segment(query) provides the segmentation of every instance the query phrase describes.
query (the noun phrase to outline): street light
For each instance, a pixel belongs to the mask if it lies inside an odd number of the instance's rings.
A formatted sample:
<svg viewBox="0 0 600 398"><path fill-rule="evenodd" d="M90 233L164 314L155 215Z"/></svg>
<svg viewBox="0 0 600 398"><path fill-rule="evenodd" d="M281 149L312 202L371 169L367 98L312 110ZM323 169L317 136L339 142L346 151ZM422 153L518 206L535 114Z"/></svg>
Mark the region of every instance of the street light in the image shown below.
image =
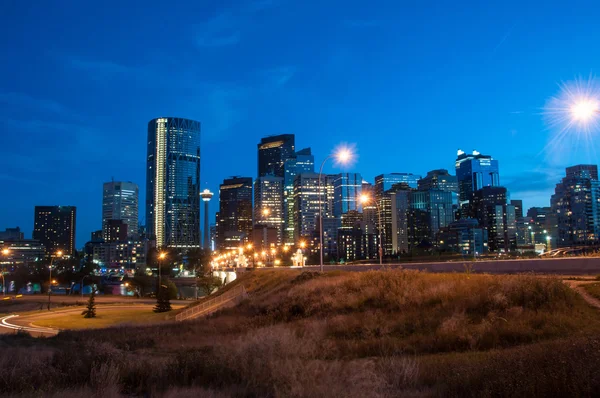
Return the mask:
<svg viewBox="0 0 600 398"><path fill-rule="evenodd" d="M269 208L263 208L261 212L261 213L263 217L263 248L269 247L268 246L268 233L267 224L268 216L269 216L271 212Z"/></svg>
<svg viewBox="0 0 600 398"><path fill-rule="evenodd" d="M49 267L49 279L48 298L48 308L47 306L48 311L50 311L51 301L51 288L53 283L52 276L52 266L54 257L51 254L51 259ZM55 257L61 257L63 253L61 250L57 251Z"/></svg>
<svg viewBox="0 0 600 398"><path fill-rule="evenodd" d="M321 164L318 179L318 185L319 207L319 227L320 249L320 271L323 272L323 220L322 209L323 205L321 187L321 180L323 168L327 160L334 158L341 164L345 164L349 162L354 156L352 152L349 148L342 148L325 158Z"/></svg>
<svg viewBox="0 0 600 398"><path fill-rule="evenodd" d="M83 285L85 278L86 278L90 275L84 275L81 281L81 287L80 291L82 299L83 297L83 286L85 285Z"/></svg>
<svg viewBox="0 0 600 398"><path fill-rule="evenodd" d="M362 204L367 204L371 202L371 201L375 204L378 216L379 232L379 255L380 265L382 265L382 254L383 250L382 241L382 233L381 214L380 210L379 205L376 200L372 200L372 198L367 195L362 195L360 198Z"/></svg>
<svg viewBox="0 0 600 398"><path fill-rule="evenodd" d="M158 279L159 285L159 289L161 285L161 276L162 260L167 257L165 252L161 252L158 257L159 259L159 264L158 275L159 281Z"/></svg>

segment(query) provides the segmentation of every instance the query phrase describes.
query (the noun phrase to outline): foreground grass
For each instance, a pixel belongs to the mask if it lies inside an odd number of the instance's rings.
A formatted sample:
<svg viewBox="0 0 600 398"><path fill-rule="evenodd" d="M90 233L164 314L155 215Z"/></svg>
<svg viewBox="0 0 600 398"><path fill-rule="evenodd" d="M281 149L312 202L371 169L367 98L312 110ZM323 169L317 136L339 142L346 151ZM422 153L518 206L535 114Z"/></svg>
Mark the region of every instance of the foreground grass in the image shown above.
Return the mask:
<svg viewBox="0 0 600 398"><path fill-rule="evenodd" d="M589 294L593 297L600 300L600 283L592 283L590 284L582 284L581 287Z"/></svg>
<svg viewBox="0 0 600 398"><path fill-rule="evenodd" d="M326 274L266 271L251 273L239 279L249 291L251 297L238 307L225 310L207 320L146 326L62 333L52 339L36 340L25 337L2 337L0 341L8 346L0 359L0 394L75 396L95 394L99 396L135 395L158 396L364 397L423 396L591 396L600 389L600 377L594 373L600 363L600 325L598 314L558 279L529 276L503 276L423 273L402 271L387 271L356 273L332 272Z"/></svg>
<svg viewBox="0 0 600 398"><path fill-rule="evenodd" d="M112 309L109 307L101 307L97 309L97 314L95 318L84 318L81 314L82 309L68 312L53 314L53 317L37 319L33 321L34 325L59 329L73 329L104 328L124 324L128 324L132 325L136 324L155 323L164 321L168 314L162 313L154 313L152 305L151 306L135 307L128 309L121 308L117 309Z"/></svg>

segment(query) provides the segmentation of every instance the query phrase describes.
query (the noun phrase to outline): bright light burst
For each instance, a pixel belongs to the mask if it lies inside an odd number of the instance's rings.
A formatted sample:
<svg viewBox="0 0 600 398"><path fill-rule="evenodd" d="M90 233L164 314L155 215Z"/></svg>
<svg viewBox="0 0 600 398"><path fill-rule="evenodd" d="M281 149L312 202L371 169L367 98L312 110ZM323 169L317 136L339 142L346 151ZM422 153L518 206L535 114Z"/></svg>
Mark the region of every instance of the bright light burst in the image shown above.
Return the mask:
<svg viewBox="0 0 600 398"><path fill-rule="evenodd" d="M544 113L548 126L554 134L545 149L548 155L554 154L564 156L566 150L571 152L594 151L594 136L600 133L600 81L591 76L587 79L578 79L574 81L560 84L560 90L558 94L550 99L544 109Z"/></svg>
<svg viewBox="0 0 600 398"><path fill-rule="evenodd" d="M355 163L358 157L355 148L354 144L351 145L347 144L342 144L336 148L334 152L334 157L336 165L342 165L349 166Z"/></svg>

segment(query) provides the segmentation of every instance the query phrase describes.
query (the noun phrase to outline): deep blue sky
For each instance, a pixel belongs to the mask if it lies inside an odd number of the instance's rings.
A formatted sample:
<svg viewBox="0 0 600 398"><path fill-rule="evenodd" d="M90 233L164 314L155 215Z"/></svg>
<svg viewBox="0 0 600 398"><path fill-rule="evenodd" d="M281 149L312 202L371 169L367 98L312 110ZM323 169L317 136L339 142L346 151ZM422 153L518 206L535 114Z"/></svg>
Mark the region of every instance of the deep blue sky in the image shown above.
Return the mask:
<svg viewBox="0 0 600 398"><path fill-rule="evenodd" d="M371 182L376 174L391 172L424 173L437 167L453 170L457 149L481 151L500 160L501 182L511 190L512 199L523 198L525 207L548 204L554 186L568 164L597 161L590 148L566 139L559 152L543 151L551 136L541 111L547 100L558 92L558 84L599 70L600 8L596 1L409 2L389 1L298 1L286 0L133 2L41 1L4 0L0 32L0 228L19 226L31 236L34 205L74 205L78 206L77 247L84 245L91 231L100 228L102 183L111 179L136 181L140 186L140 220L144 213L146 130L148 120L161 116L179 116L202 121L202 184L216 192L223 178L232 175L256 176L256 144L262 136L280 133L296 133L297 148L311 146L319 163L341 140L356 144L360 157L352 169Z"/></svg>

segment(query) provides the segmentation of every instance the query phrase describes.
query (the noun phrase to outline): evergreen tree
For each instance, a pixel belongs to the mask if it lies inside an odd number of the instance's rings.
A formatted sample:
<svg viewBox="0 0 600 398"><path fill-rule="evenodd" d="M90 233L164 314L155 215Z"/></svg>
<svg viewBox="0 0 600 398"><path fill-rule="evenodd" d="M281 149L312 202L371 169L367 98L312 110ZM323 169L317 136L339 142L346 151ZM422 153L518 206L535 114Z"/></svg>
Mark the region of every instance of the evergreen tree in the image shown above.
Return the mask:
<svg viewBox="0 0 600 398"><path fill-rule="evenodd" d="M92 287L92 291L89 297L86 310L83 311L82 314L86 318L92 318L96 317L95 295L95 289L93 285Z"/></svg>
<svg viewBox="0 0 600 398"><path fill-rule="evenodd" d="M153 311L157 313L167 312L172 310L169 297L169 293L167 289L163 286L159 286L157 297L157 303Z"/></svg>

